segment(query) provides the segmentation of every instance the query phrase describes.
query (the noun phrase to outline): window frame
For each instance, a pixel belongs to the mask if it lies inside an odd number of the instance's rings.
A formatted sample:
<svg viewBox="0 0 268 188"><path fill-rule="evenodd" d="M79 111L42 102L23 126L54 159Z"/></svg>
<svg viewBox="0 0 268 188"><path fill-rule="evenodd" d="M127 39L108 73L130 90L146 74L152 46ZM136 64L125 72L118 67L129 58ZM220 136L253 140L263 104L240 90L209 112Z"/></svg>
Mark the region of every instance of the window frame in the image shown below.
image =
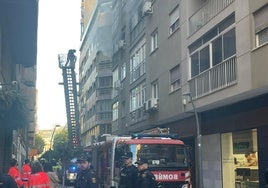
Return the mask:
<svg viewBox="0 0 268 188"><path fill-rule="evenodd" d="M138 109L143 107L146 100L145 101L146 97L146 83L144 82L142 83L136 87L131 90L130 93L130 102L129 109L130 107L130 112L132 112Z"/></svg>
<svg viewBox="0 0 268 188"><path fill-rule="evenodd" d="M179 28L180 20L180 14L179 5L177 5L171 12L169 15L169 35L171 35Z"/></svg>
<svg viewBox="0 0 268 188"><path fill-rule="evenodd" d="M155 30L151 33L151 53L152 53L158 49L158 30L157 29Z"/></svg>
<svg viewBox="0 0 268 188"><path fill-rule="evenodd" d="M255 12L253 14L254 18L254 22L255 38L256 47L258 47L264 45L268 43L268 4L267 4L263 6ZM263 39L265 40L262 40Z"/></svg>
<svg viewBox="0 0 268 188"><path fill-rule="evenodd" d="M180 87L181 89L181 71L180 64L178 64L169 71L170 73L170 92L173 92L179 89ZM175 74L174 78L173 79L173 74Z"/></svg>
<svg viewBox="0 0 268 188"><path fill-rule="evenodd" d="M190 72L190 77L192 78L199 75L217 65L223 62L223 61L236 54L236 42L235 40L236 36L235 27L233 24L231 25L221 32L217 32L219 33L205 43L202 43L199 47L192 51L189 50ZM233 54L228 56L229 57L225 57L225 52L224 43L227 41L223 39L228 33L233 31L234 29L234 35L232 35L234 39L234 52ZM215 48L213 46L214 42L219 39L220 37L221 39L221 61L214 64L213 57L214 59L213 53ZM209 52L208 56L209 60L208 64L210 66L206 68L201 70L200 59L200 52L207 47L209 47ZM198 72L193 74L193 60L192 62L193 56L197 53L198 55Z"/></svg>

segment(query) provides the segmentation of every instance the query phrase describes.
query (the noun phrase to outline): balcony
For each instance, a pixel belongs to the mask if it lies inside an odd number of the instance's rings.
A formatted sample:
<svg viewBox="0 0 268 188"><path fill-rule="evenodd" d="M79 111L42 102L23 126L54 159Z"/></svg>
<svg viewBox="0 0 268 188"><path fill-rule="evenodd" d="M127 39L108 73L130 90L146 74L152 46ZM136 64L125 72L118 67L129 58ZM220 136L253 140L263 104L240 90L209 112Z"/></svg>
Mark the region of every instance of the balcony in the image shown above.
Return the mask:
<svg viewBox="0 0 268 188"><path fill-rule="evenodd" d="M143 107L139 108L131 112L130 112L129 116L130 120L130 125L140 122L147 119L147 114L145 112Z"/></svg>
<svg viewBox="0 0 268 188"><path fill-rule="evenodd" d="M236 0L207 0L207 2L196 12L190 17L189 21L189 25L190 35L191 35L197 31L203 26L207 23L213 18L220 12L235 1Z"/></svg>
<svg viewBox="0 0 268 188"><path fill-rule="evenodd" d="M237 61L236 56L232 56L221 63L202 73L195 77L190 80L189 81L190 91L194 100L195 99L202 97L211 93L230 86L236 84L237 82Z"/></svg>

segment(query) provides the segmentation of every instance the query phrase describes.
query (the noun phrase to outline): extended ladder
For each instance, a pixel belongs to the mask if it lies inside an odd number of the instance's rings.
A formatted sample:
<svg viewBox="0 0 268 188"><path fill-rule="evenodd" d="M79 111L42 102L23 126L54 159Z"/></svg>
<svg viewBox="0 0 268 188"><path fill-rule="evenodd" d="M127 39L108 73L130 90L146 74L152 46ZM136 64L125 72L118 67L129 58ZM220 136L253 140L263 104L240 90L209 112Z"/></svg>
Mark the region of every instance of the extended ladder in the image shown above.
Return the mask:
<svg viewBox="0 0 268 188"><path fill-rule="evenodd" d="M78 111L77 94L77 84L76 79L75 68L76 56L74 55L75 51L76 50L69 50L68 54L62 54L58 55L59 67L62 69L63 81L65 96L66 110L67 116L68 132L69 140L73 142L72 143L73 147L75 148L80 145L80 140L79 138L80 134L79 115Z"/></svg>

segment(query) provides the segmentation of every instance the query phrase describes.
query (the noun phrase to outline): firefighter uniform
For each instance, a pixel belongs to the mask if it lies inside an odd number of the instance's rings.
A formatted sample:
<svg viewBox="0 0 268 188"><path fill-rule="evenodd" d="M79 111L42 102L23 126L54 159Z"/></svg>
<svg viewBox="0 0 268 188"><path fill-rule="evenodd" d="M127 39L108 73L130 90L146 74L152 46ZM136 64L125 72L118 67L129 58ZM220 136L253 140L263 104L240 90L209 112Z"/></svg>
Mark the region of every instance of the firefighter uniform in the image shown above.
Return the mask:
<svg viewBox="0 0 268 188"><path fill-rule="evenodd" d="M38 173L31 174L31 176L29 178L29 187L32 188L50 188L50 182L48 174L45 172L36 172Z"/></svg>
<svg viewBox="0 0 268 188"><path fill-rule="evenodd" d="M30 178L31 172L31 168L29 164L27 163L25 163L22 168L22 180L24 184L24 187L27 188L28 188L29 176Z"/></svg>
<svg viewBox="0 0 268 188"><path fill-rule="evenodd" d="M137 184L136 187L141 188L155 188L157 184L156 179L155 181L155 177L148 169L144 169L146 170L139 171L137 180Z"/></svg>
<svg viewBox="0 0 268 188"><path fill-rule="evenodd" d="M22 187L23 185L22 178L21 180L21 175L17 167L16 166L12 166L9 168L8 175L9 175L14 179L18 186L18 187Z"/></svg>
<svg viewBox="0 0 268 188"><path fill-rule="evenodd" d="M99 188L96 175L93 169L91 168L89 168L85 170L80 170L77 175L77 180L76 178L75 186L73 187L78 188Z"/></svg>

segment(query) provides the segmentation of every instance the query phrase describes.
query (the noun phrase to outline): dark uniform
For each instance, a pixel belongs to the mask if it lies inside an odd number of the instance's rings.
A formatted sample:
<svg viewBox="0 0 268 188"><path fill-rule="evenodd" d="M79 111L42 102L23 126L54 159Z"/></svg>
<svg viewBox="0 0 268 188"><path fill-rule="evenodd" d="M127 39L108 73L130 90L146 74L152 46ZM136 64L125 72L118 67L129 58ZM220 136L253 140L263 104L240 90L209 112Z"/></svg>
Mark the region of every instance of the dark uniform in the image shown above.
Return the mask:
<svg viewBox="0 0 268 188"><path fill-rule="evenodd" d="M78 172L74 187L75 188L99 188L99 182L98 182L96 174L91 165L91 158L87 156L82 156L76 160L78 161L76 162L80 163L80 168Z"/></svg>
<svg viewBox="0 0 268 188"><path fill-rule="evenodd" d="M155 179L155 176L147 169L143 170L138 173L137 183L137 186L135 187L142 188L156 188L157 183Z"/></svg>
<svg viewBox="0 0 268 188"><path fill-rule="evenodd" d="M0 175L0 188L18 188L17 184L13 178L9 175L5 174L1 174L3 175Z"/></svg>
<svg viewBox="0 0 268 188"><path fill-rule="evenodd" d="M90 168L89 168L85 170L80 170L77 175L77 180L76 178L75 186L73 187L78 188L99 188L96 175L94 171Z"/></svg>
<svg viewBox="0 0 268 188"><path fill-rule="evenodd" d="M152 173L148 168L148 164L147 160L143 159L139 159L136 163L138 166L138 170L139 170L137 179L136 183L136 187L139 188L156 188L157 186L157 182L155 177ZM146 166L143 166L144 165Z"/></svg>
<svg viewBox="0 0 268 188"><path fill-rule="evenodd" d="M136 166L132 165L130 166L125 166L121 169L120 174L119 188L135 188L135 185L137 177L138 171Z"/></svg>
<svg viewBox="0 0 268 188"><path fill-rule="evenodd" d="M120 172L119 188L136 188L135 184L137 179L138 171L137 167L132 164L132 158L133 156L131 152L127 152L121 157L125 160L130 160L122 168ZM125 161L124 161L125 163L127 162Z"/></svg>

